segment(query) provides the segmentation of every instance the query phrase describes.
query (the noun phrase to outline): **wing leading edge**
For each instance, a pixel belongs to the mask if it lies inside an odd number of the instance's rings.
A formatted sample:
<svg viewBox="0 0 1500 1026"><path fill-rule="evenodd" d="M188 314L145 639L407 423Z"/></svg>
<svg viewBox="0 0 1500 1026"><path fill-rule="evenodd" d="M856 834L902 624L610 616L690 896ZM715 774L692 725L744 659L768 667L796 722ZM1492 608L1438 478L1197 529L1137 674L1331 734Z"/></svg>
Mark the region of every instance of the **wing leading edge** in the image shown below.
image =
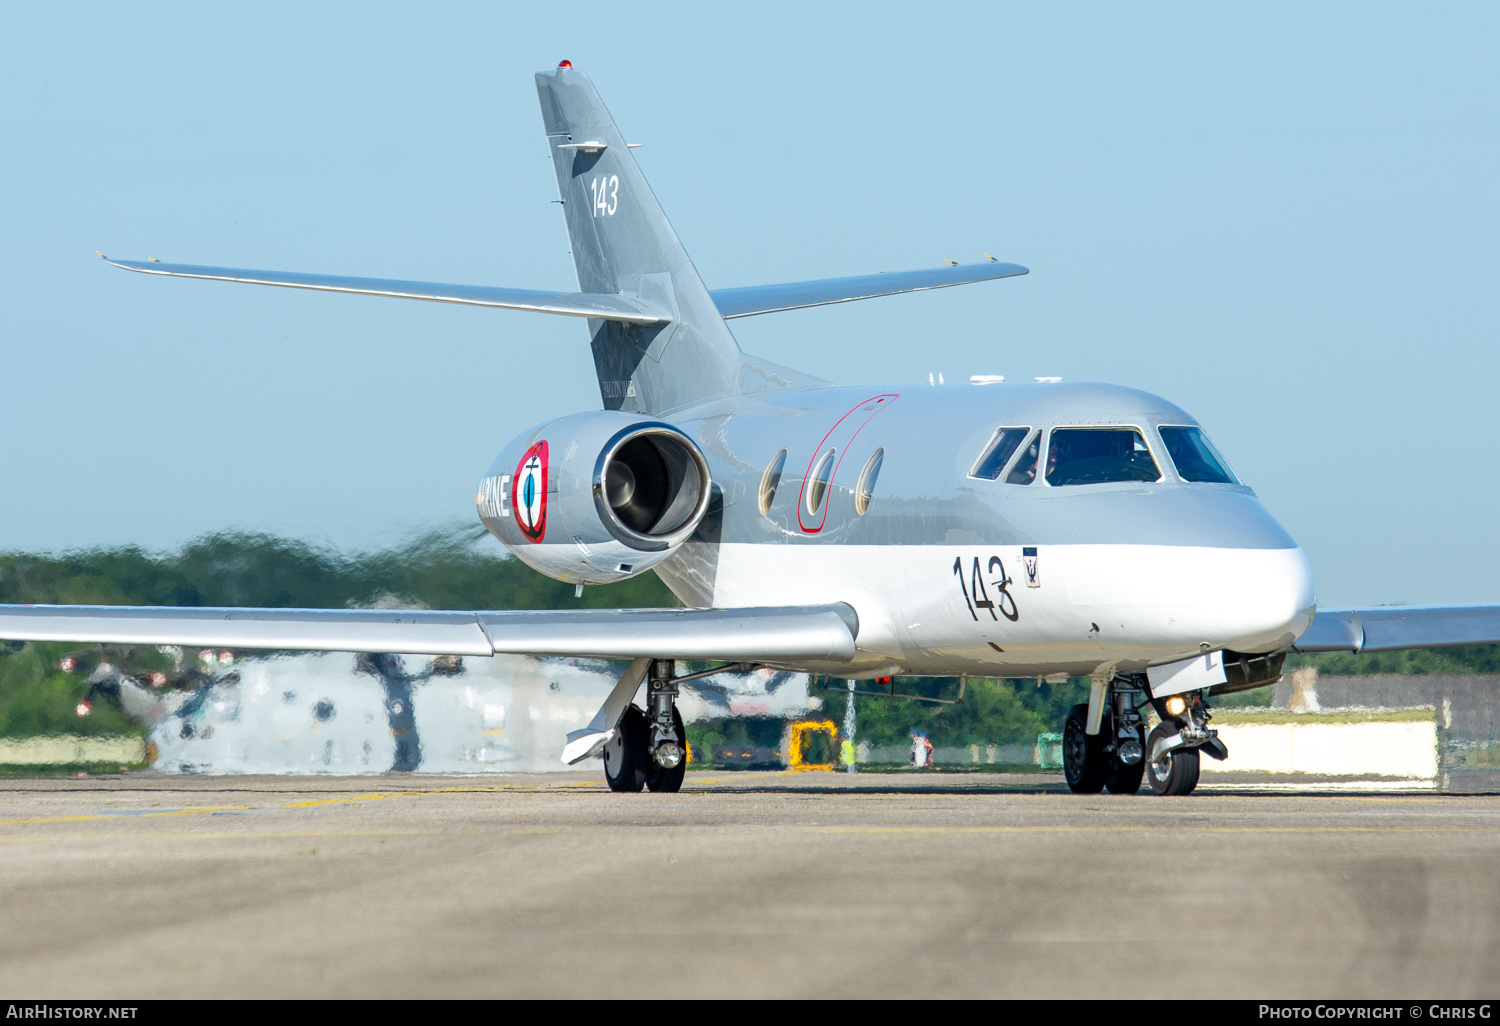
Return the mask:
<svg viewBox="0 0 1500 1026"><path fill-rule="evenodd" d="M993 261L982 264L948 266L908 271L714 290L710 294L723 317L728 319L911 292L928 290L1028 274L1029 269L1020 265Z"/></svg>
<svg viewBox="0 0 1500 1026"><path fill-rule="evenodd" d="M549 291L248 269L105 258L107 264L140 273L449 303L589 318L644 325L665 324L673 319L670 312L636 295ZM709 291L722 317L728 319L947 287L1027 274L1024 266L994 261L985 263Z"/></svg>
<svg viewBox="0 0 1500 1026"><path fill-rule="evenodd" d="M821 606L735 608L506 611L413 611L96 606L0 605L0 638L15 640L198 646L278 650L470 655L518 654L616 659L651 658L740 662L847 661L853 658L859 622L851 606L840 603Z"/></svg>
<svg viewBox="0 0 1500 1026"><path fill-rule="evenodd" d="M306 289L460 304L608 320L645 325L666 323L672 319L670 314L655 305L634 296L519 289L232 268L111 259L105 261L123 269L143 273Z"/></svg>
<svg viewBox="0 0 1500 1026"><path fill-rule="evenodd" d="M1500 606L1447 606L1443 607L1381 607L1365 609L1318 610L1311 625L1291 649L1296 652L1371 652L1500 643Z"/></svg>

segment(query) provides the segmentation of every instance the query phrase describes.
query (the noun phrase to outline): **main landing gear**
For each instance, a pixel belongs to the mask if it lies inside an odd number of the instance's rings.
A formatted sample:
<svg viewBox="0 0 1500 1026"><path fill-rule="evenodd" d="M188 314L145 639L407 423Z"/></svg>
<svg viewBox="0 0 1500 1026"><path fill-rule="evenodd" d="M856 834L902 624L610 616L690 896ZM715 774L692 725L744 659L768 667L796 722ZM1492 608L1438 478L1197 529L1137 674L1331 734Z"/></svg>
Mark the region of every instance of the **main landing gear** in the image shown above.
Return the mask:
<svg viewBox="0 0 1500 1026"><path fill-rule="evenodd" d="M1205 695L1197 693L1154 698L1144 675L1117 675L1089 705L1076 705L1069 713L1063 730L1063 758L1065 779L1074 793L1094 793L1135 794L1145 779L1157 795L1187 795L1198 783L1200 750L1222 761L1228 750L1207 725L1210 715ZM1141 710L1150 704L1162 719L1147 738ZM1098 718L1093 732L1089 732L1091 711Z"/></svg>
<svg viewBox="0 0 1500 1026"><path fill-rule="evenodd" d="M674 676L673 660L653 660L648 674L646 711L634 704L627 706L612 736L603 749L606 779L611 791L638 792L644 787L654 792L677 792L682 788L687 762L687 743L682 718L676 707L680 679Z"/></svg>

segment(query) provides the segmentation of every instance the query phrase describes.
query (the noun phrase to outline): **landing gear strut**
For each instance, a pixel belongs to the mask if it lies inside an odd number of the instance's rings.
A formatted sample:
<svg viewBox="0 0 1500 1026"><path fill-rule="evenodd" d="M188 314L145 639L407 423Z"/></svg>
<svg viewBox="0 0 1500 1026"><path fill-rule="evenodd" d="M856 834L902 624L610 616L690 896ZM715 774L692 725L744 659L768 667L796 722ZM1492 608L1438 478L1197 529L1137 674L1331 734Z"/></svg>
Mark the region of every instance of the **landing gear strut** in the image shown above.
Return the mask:
<svg viewBox="0 0 1500 1026"><path fill-rule="evenodd" d="M650 728L645 786L654 792L679 792L684 779L687 760L685 729L675 702L680 691L674 678L674 663L670 660L655 660L652 665L648 687L648 717Z"/></svg>
<svg viewBox="0 0 1500 1026"><path fill-rule="evenodd" d="M1144 723L1139 712L1144 689L1133 676L1120 675L1109 684L1101 713L1098 734L1087 733L1088 705L1078 705L1071 710L1065 723L1063 735L1063 755L1065 779L1074 793L1097 793L1105 789L1116 794L1135 794L1141 786L1145 760Z"/></svg>
<svg viewBox="0 0 1500 1026"><path fill-rule="evenodd" d="M639 792L644 786L654 792L675 792L680 790L684 779L687 760L686 736L681 716L676 707L679 679L674 678L675 666L673 660L652 660L647 685L647 711L632 704L625 709L613 735L603 748L606 780L612 791L628 793Z"/></svg>

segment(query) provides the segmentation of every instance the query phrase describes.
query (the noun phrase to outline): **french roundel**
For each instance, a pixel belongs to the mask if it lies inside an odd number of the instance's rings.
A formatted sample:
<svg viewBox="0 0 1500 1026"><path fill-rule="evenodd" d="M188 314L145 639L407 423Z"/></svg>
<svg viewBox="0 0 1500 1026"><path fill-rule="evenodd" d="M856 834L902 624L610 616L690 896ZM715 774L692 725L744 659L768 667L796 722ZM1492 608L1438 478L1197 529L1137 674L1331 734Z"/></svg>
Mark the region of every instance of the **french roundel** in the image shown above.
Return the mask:
<svg viewBox="0 0 1500 1026"><path fill-rule="evenodd" d="M548 456L548 446L546 440L536 442L527 450L517 467L513 480L512 505L521 531L531 542L540 543L544 539L546 527Z"/></svg>

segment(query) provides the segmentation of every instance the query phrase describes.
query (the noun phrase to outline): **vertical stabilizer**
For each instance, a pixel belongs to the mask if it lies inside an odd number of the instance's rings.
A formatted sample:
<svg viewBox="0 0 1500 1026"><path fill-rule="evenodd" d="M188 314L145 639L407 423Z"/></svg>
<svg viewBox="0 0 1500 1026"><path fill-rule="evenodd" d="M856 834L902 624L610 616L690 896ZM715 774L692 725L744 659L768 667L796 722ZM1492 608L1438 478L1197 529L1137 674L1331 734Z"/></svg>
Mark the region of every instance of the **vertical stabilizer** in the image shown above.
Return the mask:
<svg viewBox="0 0 1500 1026"><path fill-rule="evenodd" d="M633 325L614 321L588 320L604 408L656 413L738 391L741 357L738 346L646 182L624 140L588 77L568 67L536 74L541 109L554 164L581 292L634 295L672 312L673 320L665 325Z"/></svg>

